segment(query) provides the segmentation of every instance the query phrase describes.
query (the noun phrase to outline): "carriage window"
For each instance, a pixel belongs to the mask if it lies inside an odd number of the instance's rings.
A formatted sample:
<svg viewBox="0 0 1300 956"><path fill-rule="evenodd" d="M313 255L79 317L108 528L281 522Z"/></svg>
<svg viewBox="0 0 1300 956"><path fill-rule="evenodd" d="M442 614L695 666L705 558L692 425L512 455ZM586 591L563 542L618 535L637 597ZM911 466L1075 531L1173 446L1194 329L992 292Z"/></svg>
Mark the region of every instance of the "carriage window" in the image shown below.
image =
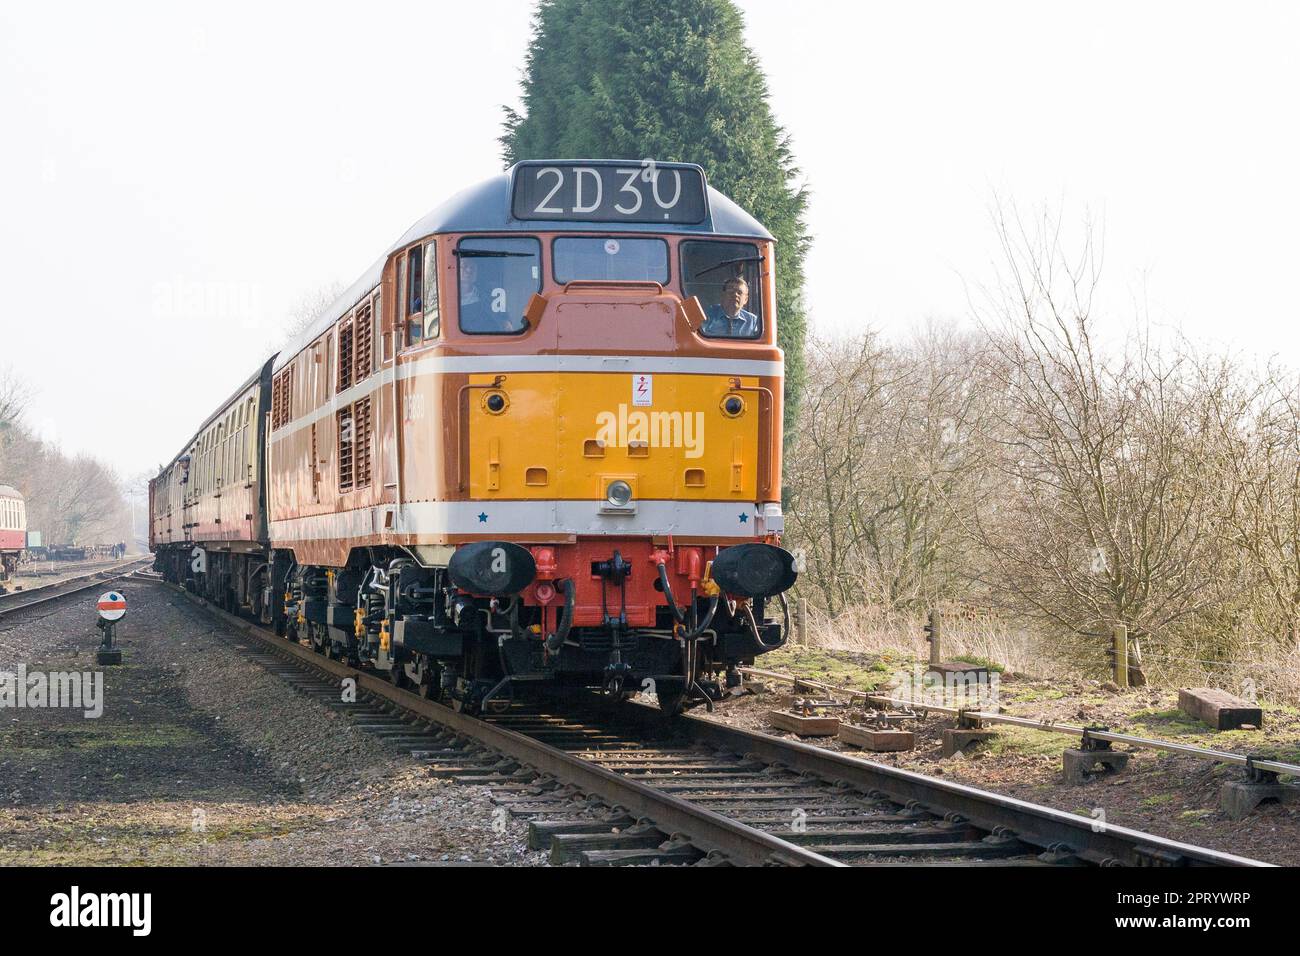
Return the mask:
<svg viewBox="0 0 1300 956"><path fill-rule="evenodd" d="M698 297L705 311L706 319L700 331L706 337L757 339L762 329L762 296L760 273L762 262L757 246L749 243L702 241L682 242L681 260L683 289L686 295Z"/></svg>
<svg viewBox="0 0 1300 956"><path fill-rule="evenodd" d="M408 252L406 275L407 279L407 344L416 344L421 340L423 327L423 278L422 271L423 257L421 247L417 246Z"/></svg>
<svg viewBox="0 0 1300 956"><path fill-rule="evenodd" d="M430 241L425 248L423 272L424 281L423 294L424 338L429 339L438 337L440 333L440 318L437 285L436 243Z"/></svg>
<svg viewBox="0 0 1300 956"><path fill-rule="evenodd" d="M637 239L602 237L562 238L555 240L553 247L554 259L553 268L556 281L561 284L576 280L625 281L649 281L668 283L668 258L667 243L660 239Z"/></svg>
<svg viewBox="0 0 1300 956"><path fill-rule="evenodd" d="M475 334L515 334L525 330L524 311L532 295L541 289L540 260L540 243L534 238L467 238L458 243L460 327L464 332Z"/></svg>

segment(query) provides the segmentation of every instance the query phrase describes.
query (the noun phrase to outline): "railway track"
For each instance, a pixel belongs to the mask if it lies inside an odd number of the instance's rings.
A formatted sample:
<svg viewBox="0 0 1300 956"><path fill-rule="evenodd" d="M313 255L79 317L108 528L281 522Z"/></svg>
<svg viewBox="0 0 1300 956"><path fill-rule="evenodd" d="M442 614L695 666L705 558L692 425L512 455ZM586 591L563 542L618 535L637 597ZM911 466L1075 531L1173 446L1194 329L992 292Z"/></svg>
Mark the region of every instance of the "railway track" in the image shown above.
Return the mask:
<svg viewBox="0 0 1300 956"><path fill-rule="evenodd" d="M25 609L32 608L99 588L110 581L129 576L152 564L152 557L146 557L124 564L33 588L0 594L0 617Z"/></svg>
<svg viewBox="0 0 1300 956"><path fill-rule="evenodd" d="M1072 866L1265 866L1261 862L1101 823L1088 818L796 742L728 727L690 715L671 719L639 704L517 705L500 714L472 718L397 688L381 677L326 658L173 587L243 634L240 651L275 672L300 692L348 715L360 728L427 765L431 775L489 787L501 811L529 820L531 846L550 850L552 862L592 865L874 865L1067 867ZM341 700L340 681L355 679L356 700Z"/></svg>
<svg viewBox="0 0 1300 956"><path fill-rule="evenodd" d="M104 559L89 559L82 561L42 561L20 566L17 578L38 578L59 577L97 570L111 569L124 563L126 559Z"/></svg>

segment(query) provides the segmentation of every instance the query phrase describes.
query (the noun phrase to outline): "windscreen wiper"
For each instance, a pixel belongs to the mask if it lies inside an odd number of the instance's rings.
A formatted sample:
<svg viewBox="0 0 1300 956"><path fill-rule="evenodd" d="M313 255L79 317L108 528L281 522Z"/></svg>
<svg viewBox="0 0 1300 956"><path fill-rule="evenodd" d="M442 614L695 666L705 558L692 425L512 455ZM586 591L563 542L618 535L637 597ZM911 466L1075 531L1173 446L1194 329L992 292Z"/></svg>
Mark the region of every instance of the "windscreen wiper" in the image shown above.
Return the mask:
<svg viewBox="0 0 1300 956"><path fill-rule="evenodd" d="M694 278L698 278L704 275L729 265L747 262L762 262L762 256L746 256L725 260L714 265L708 268L695 273Z"/></svg>
<svg viewBox="0 0 1300 956"><path fill-rule="evenodd" d="M453 254L459 257L474 258L507 257L534 257L537 253L529 252L518 252L486 250L466 250L456 249Z"/></svg>

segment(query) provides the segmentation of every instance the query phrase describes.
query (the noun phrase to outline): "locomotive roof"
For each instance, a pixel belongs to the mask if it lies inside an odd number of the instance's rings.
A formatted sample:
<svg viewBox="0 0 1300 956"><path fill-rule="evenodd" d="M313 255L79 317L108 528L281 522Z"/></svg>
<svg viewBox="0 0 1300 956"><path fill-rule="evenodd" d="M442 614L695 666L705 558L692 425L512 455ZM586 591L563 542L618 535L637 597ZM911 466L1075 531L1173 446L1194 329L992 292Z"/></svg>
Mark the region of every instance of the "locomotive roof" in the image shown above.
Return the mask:
<svg viewBox="0 0 1300 956"><path fill-rule="evenodd" d="M620 223L567 220L520 220L511 215L512 186L517 164L506 171L456 193L417 221L359 278L280 352L274 367L278 371L379 284L385 262L395 252L426 236L443 233L500 232L601 232L711 235L771 240L773 236L748 213L725 195L707 185L708 214L702 222L694 224ZM558 164L598 162L593 160L549 160ZM639 161L625 161L635 166Z"/></svg>
<svg viewBox="0 0 1300 956"><path fill-rule="evenodd" d="M0 498L12 498L20 500L25 500L23 495L17 490L14 487L6 485L0 485Z"/></svg>
<svg viewBox="0 0 1300 956"><path fill-rule="evenodd" d="M438 233L521 231L531 232L546 231L692 233L772 239L772 235L751 216L723 194L708 186L708 214L702 222L695 224L665 224L638 222L617 223L574 220L521 220L510 215L513 177L520 163L506 171L456 194L415 223L390 250L388 254L422 237ZM581 160L549 160L558 166L609 161ZM628 165L638 165L640 161L626 161Z"/></svg>

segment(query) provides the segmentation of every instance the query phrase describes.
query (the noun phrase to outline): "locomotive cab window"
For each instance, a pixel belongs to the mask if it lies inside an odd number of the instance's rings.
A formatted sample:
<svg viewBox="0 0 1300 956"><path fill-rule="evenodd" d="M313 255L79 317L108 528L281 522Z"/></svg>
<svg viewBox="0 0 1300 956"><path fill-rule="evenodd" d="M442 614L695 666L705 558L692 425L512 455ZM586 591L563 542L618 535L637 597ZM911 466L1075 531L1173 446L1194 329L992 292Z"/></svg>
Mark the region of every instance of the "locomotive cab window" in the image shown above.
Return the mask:
<svg viewBox="0 0 1300 956"><path fill-rule="evenodd" d="M436 246L435 242L429 242L424 248L423 281L423 336L426 340L436 338L440 335L440 317L437 284L438 271L437 267Z"/></svg>
<svg viewBox="0 0 1300 956"><path fill-rule="evenodd" d="M557 238L553 244L553 270L556 282L563 284L577 280L618 281L651 281L665 284L668 280L668 256L667 243L661 239L652 239L600 237Z"/></svg>
<svg viewBox="0 0 1300 956"><path fill-rule="evenodd" d="M681 246L682 283L685 296L697 296L707 316L699 332L704 336L718 338L755 339L762 333L762 294L760 272L762 261L757 246L749 243L702 241L686 241Z"/></svg>
<svg viewBox="0 0 1300 956"><path fill-rule="evenodd" d="M405 271L407 282L407 307L406 311L407 330L406 341L408 345L418 344L423 339L424 317L424 299L423 260L422 247L416 246L407 253L407 267Z"/></svg>
<svg viewBox="0 0 1300 956"><path fill-rule="evenodd" d="M457 246L459 293L460 329L469 334L516 334L525 330L524 310L532 296L541 289L540 242L533 238L464 238Z"/></svg>

